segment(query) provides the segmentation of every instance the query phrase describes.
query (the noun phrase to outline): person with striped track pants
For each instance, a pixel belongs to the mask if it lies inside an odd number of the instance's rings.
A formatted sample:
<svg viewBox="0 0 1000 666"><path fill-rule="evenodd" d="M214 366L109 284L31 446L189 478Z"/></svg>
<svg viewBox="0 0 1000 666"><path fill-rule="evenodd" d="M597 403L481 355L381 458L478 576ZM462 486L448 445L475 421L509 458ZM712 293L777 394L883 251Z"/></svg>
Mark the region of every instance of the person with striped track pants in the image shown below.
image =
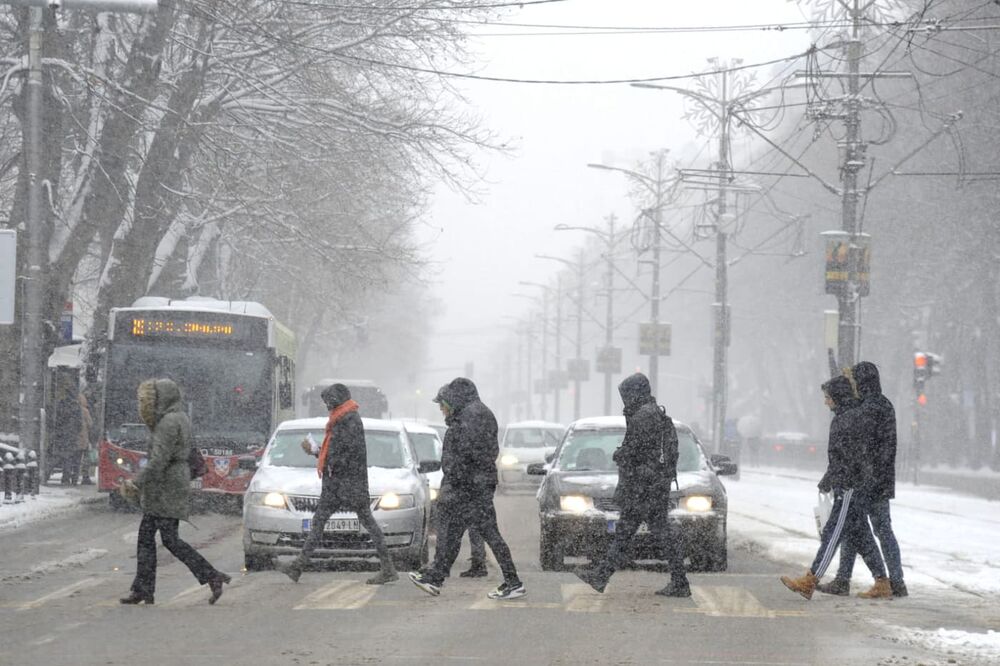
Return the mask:
<svg viewBox="0 0 1000 666"><path fill-rule="evenodd" d="M852 381L847 376L838 376L822 385L827 405L835 414L830 426L828 445L828 467L818 486L821 492L833 492L834 501L830 517L822 530L820 547L810 568L803 576L796 578L782 576L781 581L787 588L810 600L817 584L827 570L841 542L849 542L868 567L876 581L887 580L886 567L867 520L867 510L864 504L865 492L872 481L872 469L869 457L866 453L860 416L857 410L859 403ZM877 596L865 594L866 598Z"/></svg>

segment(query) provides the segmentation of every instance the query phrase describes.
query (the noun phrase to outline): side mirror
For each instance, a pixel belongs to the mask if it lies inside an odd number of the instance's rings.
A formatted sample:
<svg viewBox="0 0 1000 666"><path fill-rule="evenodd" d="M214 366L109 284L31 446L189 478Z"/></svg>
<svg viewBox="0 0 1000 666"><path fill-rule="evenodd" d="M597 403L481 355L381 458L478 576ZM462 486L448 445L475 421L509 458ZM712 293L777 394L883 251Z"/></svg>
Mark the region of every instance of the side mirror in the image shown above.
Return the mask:
<svg viewBox="0 0 1000 666"><path fill-rule="evenodd" d="M554 452L545 455L544 459L546 463L550 463L554 460L555 456Z"/></svg>
<svg viewBox="0 0 1000 666"><path fill-rule="evenodd" d="M721 476L734 475L738 472L738 465L732 462L728 456L720 454L712 454L710 457L710 463L715 470L717 475Z"/></svg>
<svg viewBox="0 0 1000 666"><path fill-rule="evenodd" d="M547 474L546 463L531 463L527 466L526 473L529 475L536 475L543 476Z"/></svg>
<svg viewBox="0 0 1000 666"><path fill-rule="evenodd" d="M238 468L242 470L255 471L259 465L259 458L255 456L243 456L238 459Z"/></svg>
<svg viewBox="0 0 1000 666"><path fill-rule="evenodd" d="M425 474L438 471L441 469L441 462L436 460L426 460L424 461L420 461L418 465L418 473Z"/></svg>

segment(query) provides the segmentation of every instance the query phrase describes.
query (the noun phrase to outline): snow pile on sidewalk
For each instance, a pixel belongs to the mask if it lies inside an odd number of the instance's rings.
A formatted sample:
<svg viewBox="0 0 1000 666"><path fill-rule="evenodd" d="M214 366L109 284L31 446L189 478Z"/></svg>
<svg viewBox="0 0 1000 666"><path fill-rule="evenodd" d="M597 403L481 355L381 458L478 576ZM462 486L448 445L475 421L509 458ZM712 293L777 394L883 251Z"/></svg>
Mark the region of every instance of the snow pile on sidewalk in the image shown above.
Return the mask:
<svg viewBox="0 0 1000 666"><path fill-rule="evenodd" d="M900 483L891 506L894 530L900 545L907 587L951 588L982 596L1000 594L998 546L1000 542L1000 503L962 495L948 489ZM811 564L819 544L813 509L817 499L816 485L821 473L790 469L762 468L741 471L742 480L726 483L729 499L729 527L737 543L742 538L752 541L768 558L788 562L803 571ZM870 578L860 558L855 564L855 583L867 585ZM826 577L831 578L838 564L833 562Z"/></svg>
<svg viewBox="0 0 1000 666"><path fill-rule="evenodd" d="M959 656L964 659L974 659L989 663L1000 663L1000 632L991 630L981 633L947 629L927 630L887 625L887 629L894 637L902 642L941 653Z"/></svg>
<svg viewBox="0 0 1000 666"><path fill-rule="evenodd" d="M44 486L36 498L25 496L24 502L17 504L0 504L0 530L16 528L28 523L73 510L85 502L94 500L94 493L82 491L79 487Z"/></svg>

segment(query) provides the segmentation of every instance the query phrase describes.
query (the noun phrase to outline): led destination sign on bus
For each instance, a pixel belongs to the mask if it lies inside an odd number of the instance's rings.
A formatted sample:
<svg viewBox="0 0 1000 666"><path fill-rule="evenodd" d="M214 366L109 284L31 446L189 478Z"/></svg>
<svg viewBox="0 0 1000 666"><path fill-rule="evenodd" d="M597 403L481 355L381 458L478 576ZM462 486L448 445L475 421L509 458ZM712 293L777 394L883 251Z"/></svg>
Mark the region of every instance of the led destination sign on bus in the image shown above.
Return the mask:
<svg viewBox="0 0 1000 666"><path fill-rule="evenodd" d="M216 323L192 321L178 321L161 319L139 318L132 318L131 334L136 337L193 337L197 338L216 337L232 337L234 333L234 325L226 323Z"/></svg>

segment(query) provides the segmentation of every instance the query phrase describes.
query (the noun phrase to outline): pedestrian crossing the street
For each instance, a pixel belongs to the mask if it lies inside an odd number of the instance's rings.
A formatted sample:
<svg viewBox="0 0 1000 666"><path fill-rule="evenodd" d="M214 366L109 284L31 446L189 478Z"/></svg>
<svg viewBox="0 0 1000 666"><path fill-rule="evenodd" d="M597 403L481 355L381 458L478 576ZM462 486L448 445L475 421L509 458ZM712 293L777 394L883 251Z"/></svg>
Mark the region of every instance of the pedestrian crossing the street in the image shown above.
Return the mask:
<svg viewBox="0 0 1000 666"><path fill-rule="evenodd" d="M281 574L263 573L233 577L233 584L226 586L221 604L236 606L266 602L269 606L297 611L359 611L392 608L430 610L445 612L463 610L479 612L538 611L597 614L642 613L693 613L711 617L768 618L805 616L805 611L791 608L769 608L745 586L713 584L710 578L705 584L692 584L692 597L688 599L666 599L653 594L654 586L618 585L601 595L570 576L548 576L526 581L529 593L526 597L510 601L497 601L486 598L489 586L460 583L447 585L440 597L432 598L409 585L403 580L387 586L369 586L360 578L340 576L306 575L300 584L292 584ZM19 599L10 599L7 593L0 602L0 612L26 612L55 608L109 608L119 605L117 600L127 589L122 575L90 575L40 594L22 587ZM155 607L167 610L184 609L206 605L207 587L170 577L159 583Z"/></svg>

